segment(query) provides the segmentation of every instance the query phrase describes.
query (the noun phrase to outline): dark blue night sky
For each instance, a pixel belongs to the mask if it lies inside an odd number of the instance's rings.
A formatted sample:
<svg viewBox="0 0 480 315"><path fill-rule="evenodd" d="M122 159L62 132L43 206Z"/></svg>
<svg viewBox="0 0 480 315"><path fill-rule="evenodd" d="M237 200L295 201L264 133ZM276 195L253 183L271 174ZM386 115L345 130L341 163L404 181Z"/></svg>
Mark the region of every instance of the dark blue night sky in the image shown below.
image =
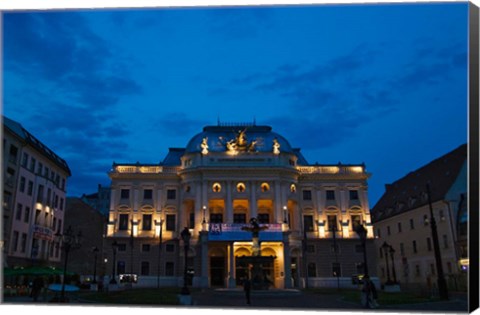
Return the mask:
<svg viewBox="0 0 480 315"><path fill-rule="evenodd" d="M75 10L3 13L3 111L6 116L17 121L67 161L72 171L68 184L68 195L75 196L96 191L97 184L109 185L108 172L113 162L157 163L163 160L169 147L182 147L206 125L216 125L218 119L223 122L253 122L268 125L288 139L292 146L301 148L309 163L365 163L372 176L369 182L370 202L372 208L384 190L383 186L467 142L468 3L454 3L274 6L233 8L186 8Z"/></svg>

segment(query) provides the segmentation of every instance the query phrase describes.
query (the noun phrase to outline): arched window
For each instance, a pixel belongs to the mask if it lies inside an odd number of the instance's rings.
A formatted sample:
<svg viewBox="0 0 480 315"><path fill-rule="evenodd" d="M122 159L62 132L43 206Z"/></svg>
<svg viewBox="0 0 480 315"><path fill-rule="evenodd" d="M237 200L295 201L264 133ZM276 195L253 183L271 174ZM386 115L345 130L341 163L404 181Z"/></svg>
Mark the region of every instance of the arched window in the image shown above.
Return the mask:
<svg viewBox="0 0 480 315"><path fill-rule="evenodd" d="M240 192L245 192L246 188L245 184L241 182L237 184L237 191Z"/></svg>
<svg viewBox="0 0 480 315"><path fill-rule="evenodd" d="M220 184L219 183L215 183L212 185L212 189L214 192L218 192L217 193L221 191L222 188Z"/></svg>
<svg viewBox="0 0 480 315"><path fill-rule="evenodd" d="M264 182L264 183L261 184L261 191L263 192L267 192L271 189L270 188L269 184Z"/></svg>

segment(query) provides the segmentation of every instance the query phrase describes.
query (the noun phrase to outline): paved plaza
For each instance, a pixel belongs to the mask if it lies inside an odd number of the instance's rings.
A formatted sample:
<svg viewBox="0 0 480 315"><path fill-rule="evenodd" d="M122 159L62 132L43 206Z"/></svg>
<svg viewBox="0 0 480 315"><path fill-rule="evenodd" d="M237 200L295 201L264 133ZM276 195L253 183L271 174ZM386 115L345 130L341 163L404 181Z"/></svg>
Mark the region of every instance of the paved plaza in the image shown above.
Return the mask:
<svg viewBox="0 0 480 315"><path fill-rule="evenodd" d="M343 296L339 293L320 294L307 291L293 290L283 290L253 291L251 295L251 305L247 305L245 296L243 290L239 289L234 290L216 289L205 289L200 291L196 291L192 293L192 307L198 308L204 308L202 307L225 309L230 308L234 309L285 310L315 310L364 311L359 302L346 301ZM424 303L393 305L384 306L380 305L378 311L410 311L451 313L467 313L467 298L465 294L458 295L452 294L449 301L439 301ZM41 299L37 302L33 302L31 297L26 296L21 296L17 297L7 297L2 301L6 304L26 304L33 305L38 304L40 305L48 302ZM78 305L81 304L91 304L91 302L77 298L73 295L70 304ZM191 307L191 306L174 306L177 307Z"/></svg>

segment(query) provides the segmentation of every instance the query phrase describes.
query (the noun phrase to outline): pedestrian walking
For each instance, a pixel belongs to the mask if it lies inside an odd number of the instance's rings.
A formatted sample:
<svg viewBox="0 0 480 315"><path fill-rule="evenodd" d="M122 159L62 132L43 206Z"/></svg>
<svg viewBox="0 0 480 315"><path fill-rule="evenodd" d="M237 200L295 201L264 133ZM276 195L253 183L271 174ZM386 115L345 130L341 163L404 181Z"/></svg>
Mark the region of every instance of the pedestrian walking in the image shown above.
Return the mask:
<svg viewBox="0 0 480 315"><path fill-rule="evenodd" d="M243 282L243 285L245 293L247 305L250 305L251 303L250 296L251 286L251 282L249 278L248 279L248 275L247 278L246 276Z"/></svg>
<svg viewBox="0 0 480 315"><path fill-rule="evenodd" d="M366 275L363 279L363 283L361 299L361 304L366 308L374 308L378 307L377 299L378 297L376 288L374 284L370 279L368 275Z"/></svg>

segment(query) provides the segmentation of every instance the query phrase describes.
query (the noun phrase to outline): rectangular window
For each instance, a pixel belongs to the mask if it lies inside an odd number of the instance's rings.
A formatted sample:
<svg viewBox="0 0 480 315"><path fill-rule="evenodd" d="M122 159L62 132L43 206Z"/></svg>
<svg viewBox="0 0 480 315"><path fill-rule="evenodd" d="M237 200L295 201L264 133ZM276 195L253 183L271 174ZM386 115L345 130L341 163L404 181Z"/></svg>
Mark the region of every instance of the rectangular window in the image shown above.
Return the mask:
<svg viewBox="0 0 480 315"><path fill-rule="evenodd" d="M413 253L417 253L417 245L415 239L413 242L412 240Z"/></svg>
<svg viewBox="0 0 480 315"><path fill-rule="evenodd" d="M18 248L19 232L18 231L14 231L13 233L12 246L13 251L15 252L19 249Z"/></svg>
<svg viewBox="0 0 480 315"><path fill-rule="evenodd" d="M30 207L25 207L24 220L25 223L28 223L29 222L30 212Z"/></svg>
<svg viewBox="0 0 480 315"><path fill-rule="evenodd" d="M387 226L387 235L390 236L391 235L391 231L390 226Z"/></svg>
<svg viewBox="0 0 480 315"><path fill-rule="evenodd" d="M435 268L434 264L430 264L431 274L434 275L435 275Z"/></svg>
<svg viewBox="0 0 480 315"><path fill-rule="evenodd" d="M174 189L168 189L167 192L167 199L170 200L175 200L176 198L176 190Z"/></svg>
<svg viewBox="0 0 480 315"><path fill-rule="evenodd" d="M260 213L262 214L258 214L258 219L259 223L264 224L269 224L270 220L269 219L269 214L267 213Z"/></svg>
<svg viewBox="0 0 480 315"><path fill-rule="evenodd" d="M335 277L341 277L341 272L340 263L336 262L332 263L332 276Z"/></svg>
<svg viewBox="0 0 480 315"><path fill-rule="evenodd" d="M64 199L62 198L60 198L60 210L63 210L64 204Z"/></svg>
<svg viewBox="0 0 480 315"><path fill-rule="evenodd" d="M173 244L166 244L166 252L173 252L171 253L175 252L175 245Z"/></svg>
<svg viewBox="0 0 480 315"><path fill-rule="evenodd" d="M415 265L415 276L418 276L416 277L420 276L420 266L419 265Z"/></svg>
<svg viewBox="0 0 480 315"><path fill-rule="evenodd" d="M16 164L17 160L18 148L16 146L12 145L10 146L9 157L9 161L15 164Z"/></svg>
<svg viewBox="0 0 480 315"><path fill-rule="evenodd" d="M24 192L25 192L26 181L25 177L21 176L23 177L20 178L19 191L23 193Z"/></svg>
<svg viewBox="0 0 480 315"><path fill-rule="evenodd" d="M149 275L149 262L142 261L141 264L141 275L145 276Z"/></svg>
<svg viewBox="0 0 480 315"><path fill-rule="evenodd" d="M427 250L430 251L432 250L432 245L431 240L428 236L426 240L427 242Z"/></svg>
<svg viewBox="0 0 480 315"><path fill-rule="evenodd" d="M337 215L329 215L327 216L328 224L328 231L338 231Z"/></svg>
<svg viewBox="0 0 480 315"><path fill-rule="evenodd" d="M43 185L39 185L38 187L37 196L37 200L36 200L37 202L42 203L43 201L43 193L44 187Z"/></svg>
<svg viewBox="0 0 480 315"><path fill-rule="evenodd" d="M27 168L29 156L28 154L24 152L22 157L22 161L21 166L24 166L22 167Z"/></svg>
<svg viewBox="0 0 480 315"><path fill-rule="evenodd" d="M413 230L414 228L414 220L412 219L410 219L410 229Z"/></svg>
<svg viewBox="0 0 480 315"><path fill-rule="evenodd" d="M402 243L400 243L400 253L403 258L405 255L404 244Z"/></svg>
<svg viewBox="0 0 480 315"><path fill-rule="evenodd" d="M168 276L174 276L174 263L172 262L166 262L165 267L165 275Z"/></svg>
<svg viewBox="0 0 480 315"><path fill-rule="evenodd" d="M333 190L326 190L326 199L329 200L335 200L335 191Z"/></svg>
<svg viewBox="0 0 480 315"><path fill-rule="evenodd" d="M350 190L349 193L350 200L357 200L359 199L358 194L358 190Z"/></svg>
<svg viewBox="0 0 480 315"><path fill-rule="evenodd" d="M377 230L377 235L380 239L381 235L381 231L379 227Z"/></svg>
<svg viewBox="0 0 480 315"><path fill-rule="evenodd" d="M191 212L189 215L189 226L187 226L191 229L193 229L195 226L195 216L194 212Z"/></svg>
<svg viewBox="0 0 480 315"><path fill-rule="evenodd" d="M49 174L49 169L50 168L46 167L44 169L44 178L45 176L48 180Z"/></svg>
<svg viewBox="0 0 480 315"><path fill-rule="evenodd" d="M246 222L246 214L242 213L238 213L234 214L234 223L239 224L247 223ZM216 222L219 223L221 222Z"/></svg>
<svg viewBox="0 0 480 315"><path fill-rule="evenodd" d="M129 196L130 190L126 189L121 189L121 199L129 199Z"/></svg>
<svg viewBox="0 0 480 315"><path fill-rule="evenodd" d="M23 205L21 204L17 204L16 219L17 220L21 220L23 211Z"/></svg>
<svg viewBox="0 0 480 315"><path fill-rule="evenodd" d="M150 231L152 228L152 215L150 214L144 214L142 220L142 230L146 231Z"/></svg>
<svg viewBox="0 0 480 315"><path fill-rule="evenodd" d="M125 252L127 248L126 243L118 243L118 248L117 248L119 252Z"/></svg>
<svg viewBox="0 0 480 315"><path fill-rule="evenodd" d="M123 261L118 261L117 264L117 274L125 274L125 270L126 270L125 266L125 262Z"/></svg>
<svg viewBox="0 0 480 315"><path fill-rule="evenodd" d="M36 209L35 216L35 224L39 224L40 222L40 217L41 211L40 209Z"/></svg>
<svg viewBox="0 0 480 315"><path fill-rule="evenodd" d="M47 191L47 196L46 201L47 205L51 205L51 195L52 193L51 188L48 188Z"/></svg>
<svg viewBox="0 0 480 315"><path fill-rule="evenodd" d="M314 263L309 263L308 266L308 276L311 277L315 277L317 276L316 269L316 264Z"/></svg>
<svg viewBox="0 0 480 315"><path fill-rule="evenodd" d="M351 215L352 226L352 230L355 231L357 227L357 226L361 225L361 216L359 215Z"/></svg>
<svg viewBox="0 0 480 315"><path fill-rule="evenodd" d="M167 214L166 217L166 230L169 231L174 231L176 230L175 225L176 217L175 215Z"/></svg>
<svg viewBox="0 0 480 315"><path fill-rule="evenodd" d="M384 251L382 247L380 247L379 250L379 258L383 258L383 253Z"/></svg>
<svg viewBox="0 0 480 315"><path fill-rule="evenodd" d="M128 230L128 225L129 215L127 214L120 214L119 217L119 230L123 231Z"/></svg>
<svg viewBox="0 0 480 315"><path fill-rule="evenodd" d="M305 231L310 232L314 231L313 220L313 216L311 215L304 215L303 220L304 218L304 227Z"/></svg>
<svg viewBox="0 0 480 315"><path fill-rule="evenodd" d="M144 192L144 199L150 200L152 199L153 191L152 189L145 189Z"/></svg>
<svg viewBox="0 0 480 315"><path fill-rule="evenodd" d="M452 272L452 264L449 262L447 262L447 271L450 275Z"/></svg>
<svg viewBox="0 0 480 315"><path fill-rule="evenodd" d="M449 247L448 244L448 240L447 235L444 234L443 236L443 240L444 248L448 248Z"/></svg>
<svg viewBox="0 0 480 315"><path fill-rule="evenodd" d="M149 252L151 247L150 244L142 244L142 251L145 252Z"/></svg>
<svg viewBox="0 0 480 315"><path fill-rule="evenodd" d="M397 226L399 234L400 233L402 232L402 226L401 222L398 222Z"/></svg>
<svg viewBox="0 0 480 315"><path fill-rule="evenodd" d="M28 184L27 194L30 196L32 196L33 192L33 182L31 181L29 181Z"/></svg>
<svg viewBox="0 0 480 315"><path fill-rule="evenodd" d="M310 190L303 190L303 200L312 200L312 191Z"/></svg>
<svg viewBox="0 0 480 315"><path fill-rule="evenodd" d="M308 244L306 248L306 251L309 253L315 253L315 245L311 244Z"/></svg>
<svg viewBox="0 0 480 315"><path fill-rule="evenodd" d="M25 253L26 249L27 235L26 233L22 233L21 244L20 252L23 253Z"/></svg>
<svg viewBox="0 0 480 315"><path fill-rule="evenodd" d="M220 213L211 213L210 216L210 223L222 223L223 221L223 215ZM244 223L246 222L241 222L241 219L240 214L234 214L234 223Z"/></svg>
<svg viewBox="0 0 480 315"><path fill-rule="evenodd" d="M31 172L35 172L36 160L36 159L32 157L30 161L30 168L29 168Z"/></svg>
<svg viewBox="0 0 480 315"><path fill-rule="evenodd" d="M39 162L37 170L37 174L41 175L43 171L43 164L40 162Z"/></svg>

